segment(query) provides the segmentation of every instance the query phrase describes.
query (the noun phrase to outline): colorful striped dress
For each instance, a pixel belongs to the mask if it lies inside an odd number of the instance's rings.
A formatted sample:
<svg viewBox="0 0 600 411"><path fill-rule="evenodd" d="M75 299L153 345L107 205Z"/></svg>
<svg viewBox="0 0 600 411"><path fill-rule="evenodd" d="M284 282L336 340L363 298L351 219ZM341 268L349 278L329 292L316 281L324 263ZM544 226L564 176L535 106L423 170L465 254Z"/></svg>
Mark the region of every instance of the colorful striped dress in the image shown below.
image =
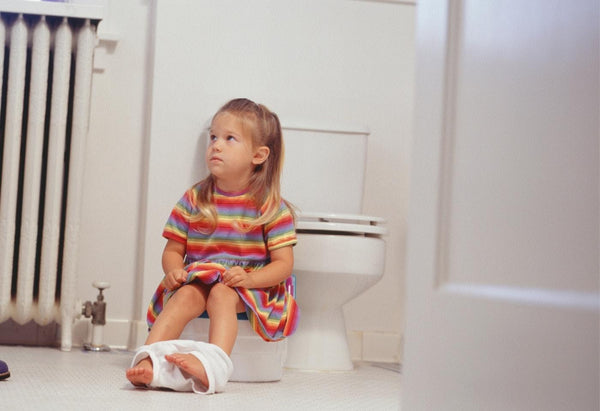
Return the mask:
<svg viewBox="0 0 600 411"><path fill-rule="evenodd" d="M186 248L185 268L188 273L187 283L194 281L200 281L206 284L220 282L224 271L234 266L239 266L248 271L256 270L269 263L269 252L279 248L296 244L296 236L292 214L283 201L277 214L273 220L263 226L256 227L247 232L240 230L238 225L253 221L260 213L247 192L235 193L228 193L215 189L213 199L218 215L217 227L211 234L204 234L207 224L203 221L190 221L190 217L198 213L193 199L197 197L201 184L196 184L183 195L170 214L163 232L163 237L185 244ZM298 322L299 312L296 302L283 281L274 287L250 289L239 287L234 288L246 306L246 313L253 329L266 341L276 341L292 334L295 330ZM147 315L148 324L151 328L168 298L174 293L165 289L161 282L151 300Z"/></svg>

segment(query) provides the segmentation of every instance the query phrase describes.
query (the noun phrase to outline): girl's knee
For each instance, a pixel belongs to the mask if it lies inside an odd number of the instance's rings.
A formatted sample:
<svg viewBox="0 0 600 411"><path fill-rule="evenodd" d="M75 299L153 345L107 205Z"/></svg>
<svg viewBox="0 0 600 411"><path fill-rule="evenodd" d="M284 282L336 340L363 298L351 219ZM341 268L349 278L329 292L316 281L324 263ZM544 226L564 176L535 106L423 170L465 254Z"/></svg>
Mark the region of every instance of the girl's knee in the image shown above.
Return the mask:
<svg viewBox="0 0 600 411"><path fill-rule="evenodd" d="M210 290L208 298L210 300L237 300L238 296L237 292L232 288L221 283L216 283Z"/></svg>
<svg viewBox="0 0 600 411"><path fill-rule="evenodd" d="M211 289L208 296L207 303L207 310L211 310L213 308L217 306L229 305L236 306L239 300L239 296L235 290L221 283L216 283Z"/></svg>
<svg viewBox="0 0 600 411"><path fill-rule="evenodd" d="M200 285L194 283L190 283L182 286L176 291L174 295L169 301L173 300L185 305L190 304L196 305L205 303L206 298L204 293Z"/></svg>

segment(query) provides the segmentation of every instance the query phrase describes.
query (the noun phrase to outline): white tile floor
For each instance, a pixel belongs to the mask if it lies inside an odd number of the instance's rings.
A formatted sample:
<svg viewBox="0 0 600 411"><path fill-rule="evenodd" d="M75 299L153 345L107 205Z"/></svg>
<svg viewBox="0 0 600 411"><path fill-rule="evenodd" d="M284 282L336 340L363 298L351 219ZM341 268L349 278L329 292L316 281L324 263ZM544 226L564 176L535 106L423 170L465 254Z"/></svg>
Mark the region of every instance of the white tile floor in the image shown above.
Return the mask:
<svg viewBox="0 0 600 411"><path fill-rule="evenodd" d="M132 357L131 352L116 350L106 353L87 352L75 348L70 352L63 352L56 348L36 347L0 346L0 358L9 365L12 377L0 382L0 410L7 410L162 410L231 410L398 410L400 406L400 394L401 374L374 364L357 363L354 371L343 373L305 372L286 370L281 381L273 383L228 383L225 392L207 396L190 393L136 389L125 379L124 373Z"/></svg>

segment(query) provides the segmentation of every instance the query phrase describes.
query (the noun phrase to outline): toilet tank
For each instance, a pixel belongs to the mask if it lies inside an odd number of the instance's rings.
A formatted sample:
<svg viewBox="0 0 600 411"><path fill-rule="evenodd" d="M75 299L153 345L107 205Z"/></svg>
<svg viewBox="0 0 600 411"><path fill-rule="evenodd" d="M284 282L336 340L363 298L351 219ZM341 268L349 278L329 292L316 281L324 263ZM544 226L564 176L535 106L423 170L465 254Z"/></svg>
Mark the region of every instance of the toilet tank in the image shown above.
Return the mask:
<svg viewBox="0 0 600 411"><path fill-rule="evenodd" d="M314 212L348 214L361 214L366 163L368 131L354 131L318 130L305 128L283 127L283 135L285 147L285 158L281 185L283 197L298 207L300 212Z"/></svg>

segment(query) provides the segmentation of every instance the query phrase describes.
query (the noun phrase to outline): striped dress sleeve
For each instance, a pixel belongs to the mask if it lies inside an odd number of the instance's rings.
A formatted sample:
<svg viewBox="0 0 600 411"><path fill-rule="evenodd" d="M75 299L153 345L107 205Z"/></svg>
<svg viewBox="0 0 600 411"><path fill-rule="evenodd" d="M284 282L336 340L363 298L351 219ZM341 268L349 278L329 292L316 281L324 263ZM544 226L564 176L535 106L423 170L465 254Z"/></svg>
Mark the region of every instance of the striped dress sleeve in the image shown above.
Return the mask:
<svg viewBox="0 0 600 411"><path fill-rule="evenodd" d="M163 231L163 237L174 240L181 243L186 243L187 241L190 222L190 218L193 212L193 207L192 200L194 197L193 191L197 189L195 186L185 192L184 194L176 204L167 220L166 224Z"/></svg>
<svg viewBox="0 0 600 411"><path fill-rule="evenodd" d="M282 200L279 211L273 220L266 224L264 229L267 246L267 249L270 251L287 246L292 246L296 244L297 240L293 218L291 212Z"/></svg>

